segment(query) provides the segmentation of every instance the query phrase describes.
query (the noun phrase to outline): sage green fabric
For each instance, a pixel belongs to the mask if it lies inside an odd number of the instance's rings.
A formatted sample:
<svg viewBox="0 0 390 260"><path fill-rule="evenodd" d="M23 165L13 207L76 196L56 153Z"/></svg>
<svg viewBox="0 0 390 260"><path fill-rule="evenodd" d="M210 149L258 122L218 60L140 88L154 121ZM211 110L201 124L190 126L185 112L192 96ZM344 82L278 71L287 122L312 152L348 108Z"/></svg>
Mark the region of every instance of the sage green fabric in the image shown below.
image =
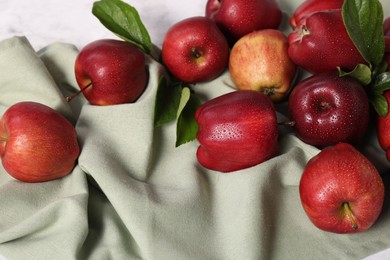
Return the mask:
<svg viewBox="0 0 390 260"><path fill-rule="evenodd" d="M251 168L226 174L207 170L198 164L195 154L199 143L194 141L175 148L175 123L157 129L153 128L153 112L158 79L164 72L161 66L152 60L149 65L150 77L147 89L136 103L101 107L88 104L81 96L68 104L64 97L77 90L72 68L78 51L72 44L54 43L36 52L25 37L14 37L0 42L0 104L1 114L10 104L24 100L34 100L49 105L62 113L76 125L82 150L77 165L71 174L59 180L35 184L23 183L12 178L0 166L0 256L10 260L35 259L78 260L115 259L146 259L150 260L195 259L225 260L248 259L359 259L390 247L390 217L388 197L381 216L372 228L365 233L340 235L322 231L313 226L305 214L300 203L298 188L300 177L307 161L320 151L303 143L284 127L280 127L279 156ZM210 83L195 85L194 90L205 100L234 90L229 86L229 73ZM384 177L388 175L388 165L371 129L367 138L372 141L361 150L371 157Z"/></svg>

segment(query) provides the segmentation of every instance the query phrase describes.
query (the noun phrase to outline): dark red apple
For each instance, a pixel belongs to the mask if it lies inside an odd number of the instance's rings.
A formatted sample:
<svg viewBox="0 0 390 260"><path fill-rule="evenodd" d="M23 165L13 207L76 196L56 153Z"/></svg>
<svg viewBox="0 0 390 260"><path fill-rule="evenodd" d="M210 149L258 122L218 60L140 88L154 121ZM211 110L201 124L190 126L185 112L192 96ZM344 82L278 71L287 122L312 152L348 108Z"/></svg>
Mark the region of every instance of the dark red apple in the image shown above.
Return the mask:
<svg viewBox="0 0 390 260"><path fill-rule="evenodd" d="M282 17L282 13L279 5L276 0L208 0L205 9L205 15L215 21L227 38L230 44L233 45L238 39L247 34L257 30L266 29L277 29L281 23Z"/></svg>
<svg viewBox="0 0 390 260"><path fill-rule="evenodd" d="M291 16L289 22L291 27L294 28L297 26L297 21L301 20L303 17L312 13L319 11L324 11L328 10L341 9L344 2L344 0L305 0L296 8L294 12Z"/></svg>
<svg viewBox="0 0 390 260"><path fill-rule="evenodd" d="M388 17L384 20L383 27L384 31L384 35L389 36L390 36L390 17Z"/></svg>
<svg viewBox="0 0 390 260"><path fill-rule="evenodd" d="M351 71L359 64L365 64L366 62L357 49L349 36L344 25L342 17L341 10L332 10L328 11L321 11L313 13L304 17L298 21L296 29L288 35L289 45L288 52L292 60L298 65L304 69L312 73L318 73L333 70L339 67L345 71Z"/></svg>
<svg viewBox="0 0 390 260"><path fill-rule="evenodd" d="M377 220L382 210L384 199L384 184L377 170L371 162L362 154L351 145L344 143L339 143L334 146L326 148L309 160L302 175L299 186L299 191L302 205L308 217L315 226L322 230L337 233L352 233L365 231L371 227Z"/></svg>
<svg viewBox="0 0 390 260"><path fill-rule="evenodd" d="M74 126L58 112L48 106L38 103L25 101L15 104L8 108L2 117L0 123L0 153L3 167L10 175L19 180L26 182L42 182L60 178L69 174L74 167L80 151L77 139L77 134Z"/></svg>
<svg viewBox="0 0 390 260"><path fill-rule="evenodd" d="M272 101L264 94L256 91L248 90L239 90L217 97L206 102L196 110L195 118L199 127L197 135L197 139L200 145L197 151L197 158L200 164L209 169L224 172L229 172L244 169L261 163L271 158L277 154L278 150L278 127L275 109Z"/></svg>
<svg viewBox="0 0 390 260"><path fill-rule="evenodd" d="M357 143L364 135L368 126L370 110L369 101L366 93L363 87L358 81L351 77L347 76L340 77L336 71L315 74L298 83L292 91L288 101L288 106L291 119L294 124L293 128L297 136L306 143L319 147L323 147L333 145L340 142Z"/></svg>
<svg viewBox="0 0 390 260"><path fill-rule="evenodd" d="M162 47L162 56L163 62L171 73L178 79L184 82L193 83L209 81L216 78L226 70L228 64L229 48L226 39L220 30L211 19L198 16L185 19L177 23L170 27L165 36Z"/></svg>
<svg viewBox="0 0 390 260"><path fill-rule="evenodd" d="M148 80L148 73L144 53L132 44L124 41L111 39L102 39L90 43L83 48L78 55L75 64L75 74L78 84L87 100L94 105L111 105L135 102L140 96L146 88Z"/></svg>

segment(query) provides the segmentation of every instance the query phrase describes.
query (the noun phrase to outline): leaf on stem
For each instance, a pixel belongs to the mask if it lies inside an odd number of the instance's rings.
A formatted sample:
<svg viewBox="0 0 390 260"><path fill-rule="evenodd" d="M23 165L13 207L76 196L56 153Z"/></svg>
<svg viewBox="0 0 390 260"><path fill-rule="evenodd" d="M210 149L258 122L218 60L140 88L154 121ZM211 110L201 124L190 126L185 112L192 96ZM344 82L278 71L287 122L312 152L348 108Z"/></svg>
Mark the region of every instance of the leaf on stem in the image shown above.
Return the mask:
<svg viewBox="0 0 390 260"><path fill-rule="evenodd" d="M379 0L345 0L342 9L342 16L347 31L351 39L363 57L370 65L374 67L380 64L383 58L385 45L384 44L383 19L383 9Z"/></svg>
<svg viewBox="0 0 390 260"><path fill-rule="evenodd" d="M179 107L181 96L182 89L182 85L180 82L171 84L168 83L167 77L162 77L159 82L155 101L154 112L154 126L159 127L176 119L177 113Z"/></svg>
<svg viewBox="0 0 390 260"><path fill-rule="evenodd" d="M176 140L176 147L191 141L195 139L198 129L198 125L195 119L195 114L196 110L201 104L201 103L197 96L191 93L191 90L187 87L183 87L181 94L181 98L179 108L177 112L177 117Z"/></svg>
<svg viewBox="0 0 390 260"><path fill-rule="evenodd" d="M341 77L344 76L348 76L352 77L356 79L364 86L366 86L370 84L372 80L372 75L371 70L367 65L363 64L358 64L351 72L347 72L343 71L340 67L337 68L339 72L339 76Z"/></svg>
<svg viewBox="0 0 390 260"><path fill-rule="evenodd" d="M152 43L149 34L141 20L139 14L135 8L121 0L102 0L94 2L92 10L93 15L95 15L106 28L124 40L130 42L134 44L140 48L146 53L150 53L152 49Z"/></svg>

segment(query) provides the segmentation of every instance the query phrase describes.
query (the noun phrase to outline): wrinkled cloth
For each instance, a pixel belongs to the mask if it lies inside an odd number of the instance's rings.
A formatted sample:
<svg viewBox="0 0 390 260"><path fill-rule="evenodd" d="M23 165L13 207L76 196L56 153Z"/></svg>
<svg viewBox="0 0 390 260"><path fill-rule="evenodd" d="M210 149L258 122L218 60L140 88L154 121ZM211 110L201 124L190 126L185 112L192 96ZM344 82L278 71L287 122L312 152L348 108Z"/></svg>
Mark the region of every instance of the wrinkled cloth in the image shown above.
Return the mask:
<svg viewBox="0 0 390 260"><path fill-rule="evenodd" d="M166 73L160 64L150 58L148 65L150 76L146 90L136 103L107 106L92 106L80 95L68 104L65 97L78 90L73 68L78 51L72 44L54 43L36 52L25 37L14 37L0 42L0 109L2 114L12 103L25 100L41 102L59 111L74 124L78 133L81 153L73 172L64 178L44 183L23 183L12 178L0 166L0 256L10 260L29 259L117 259L297 259L359 259L390 247L390 222L389 199L387 194L382 214L372 228L364 233L339 235L319 230L310 221L301 207L298 187L301 174L308 160L318 153L318 149L302 142L287 128L280 126L279 152L278 156L251 168L226 174L205 169L197 161L195 154L199 143L195 140L175 148L176 128L174 121L157 129L153 125L154 104L159 78ZM384 178L387 189L388 164L385 160L384 153L378 146L372 125L361 150L373 161ZM225 74L211 82L194 85L194 91L206 100L231 91L229 73ZM285 118L284 113L277 113L280 120Z"/></svg>

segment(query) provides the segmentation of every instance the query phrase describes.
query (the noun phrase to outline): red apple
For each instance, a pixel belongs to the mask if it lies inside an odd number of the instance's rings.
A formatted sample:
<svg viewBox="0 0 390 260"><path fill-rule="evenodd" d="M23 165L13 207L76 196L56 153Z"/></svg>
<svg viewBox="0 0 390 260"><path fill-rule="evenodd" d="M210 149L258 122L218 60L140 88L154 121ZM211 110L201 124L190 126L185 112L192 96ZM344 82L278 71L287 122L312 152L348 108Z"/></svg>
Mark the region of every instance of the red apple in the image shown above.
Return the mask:
<svg viewBox="0 0 390 260"><path fill-rule="evenodd" d="M275 109L272 101L265 95L256 91L247 91L242 90L228 93L210 100L201 105L196 111L195 118L199 127L197 135L197 139L200 145L197 151L197 158L200 164L209 169L224 172L229 172L244 169L261 163L271 158L277 154L278 150L278 127Z"/></svg>
<svg viewBox="0 0 390 260"><path fill-rule="evenodd" d="M0 126L0 154L4 168L10 175L19 180L26 182L42 182L60 178L70 173L74 167L80 151L77 139L77 134L74 126L58 112L47 106L39 103L25 101L15 104L8 108L1 119Z"/></svg>
<svg viewBox="0 0 390 260"><path fill-rule="evenodd" d="M378 115L377 118L377 125L376 129L377 133L378 141L381 147L386 153L387 160L390 161L390 113L386 114L388 115L382 116ZM390 103L390 91L385 91L384 95L388 103L389 105Z"/></svg>
<svg viewBox="0 0 390 260"><path fill-rule="evenodd" d="M319 11L324 11L328 10L341 9L344 2L344 0L325 0L327 1L321 0L305 0L296 8L294 12L291 16L289 22L291 27L294 28L297 26L297 21L301 20L303 17L312 13Z"/></svg>
<svg viewBox="0 0 390 260"><path fill-rule="evenodd" d="M267 29L263 30L255 31L244 36L236 42L231 51L229 61L229 69L231 77L238 90L254 90L262 92L267 95L275 102L281 101L286 95L290 89L294 80L296 71L296 66L289 57L288 52L288 44L287 37L281 31L274 29Z"/></svg>
<svg viewBox="0 0 390 260"><path fill-rule="evenodd" d="M267 29L277 29L281 23L282 17L282 13L279 5L276 0L208 0L205 9L205 15L215 21L227 38L230 44L233 45L238 39L247 34L256 30Z"/></svg>
<svg viewBox="0 0 390 260"><path fill-rule="evenodd" d="M101 39L90 43L83 48L78 55L75 64L75 73L76 79L86 99L93 105L110 105L135 102L143 92L147 85L148 79L148 73L145 62L145 56L143 52L132 44L121 40L105 39Z"/></svg>
<svg viewBox="0 0 390 260"><path fill-rule="evenodd" d="M209 81L216 78L226 70L228 62L229 50L228 44L225 37L213 21L209 18L197 16L185 19L177 23L170 27L165 36L162 47L162 58L164 63L170 72L178 79L184 82L193 83Z"/></svg>
<svg viewBox="0 0 390 260"><path fill-rule="evenodd" d="M337 233L348 233L361 232L370 228L376 221L382 210L384 199L384 184L378 172L372 163L361 153L349 144L344 143L340 143L325 149L311 159L310 159L305 168L300 181L299 190L302 205L308 217L315 226L322 230Z"/></svg>
<svg viewBox="0 0 390 260"><path fill-rule="evenodd" d="M304 17L299 21L295 30L289 34L288 38L289 42L289 48L288 52L292 60L298 65L304 69L312 73L316 73L334 70L338 67L346 71L350 71L354 69L356 65L366 63L364 59L359 52L350 38L347 32L342 19L341 10L331 10L329 11L322 11L316 12Z"/></svg>
<svg viewBox="0 0 390 260"><path fill-rule="evenodd" d="M383 27L384 31L384 35L389 36L390 36L390 17L388 17L384 20Z"/></svg>
<svg viewBox="0 0 390 260"><path fill-rule="evenodd" d="M288 106L291 119L294 124L293 128L297 136L306 143L319 147L329 146L341 142L356 143L361 140L365 133L369 122L370 107L367 95L363 87L358 81L351 77L346 76L340 77L336 71L315 74L298 83L292 91L288 101Z"/></svg>

